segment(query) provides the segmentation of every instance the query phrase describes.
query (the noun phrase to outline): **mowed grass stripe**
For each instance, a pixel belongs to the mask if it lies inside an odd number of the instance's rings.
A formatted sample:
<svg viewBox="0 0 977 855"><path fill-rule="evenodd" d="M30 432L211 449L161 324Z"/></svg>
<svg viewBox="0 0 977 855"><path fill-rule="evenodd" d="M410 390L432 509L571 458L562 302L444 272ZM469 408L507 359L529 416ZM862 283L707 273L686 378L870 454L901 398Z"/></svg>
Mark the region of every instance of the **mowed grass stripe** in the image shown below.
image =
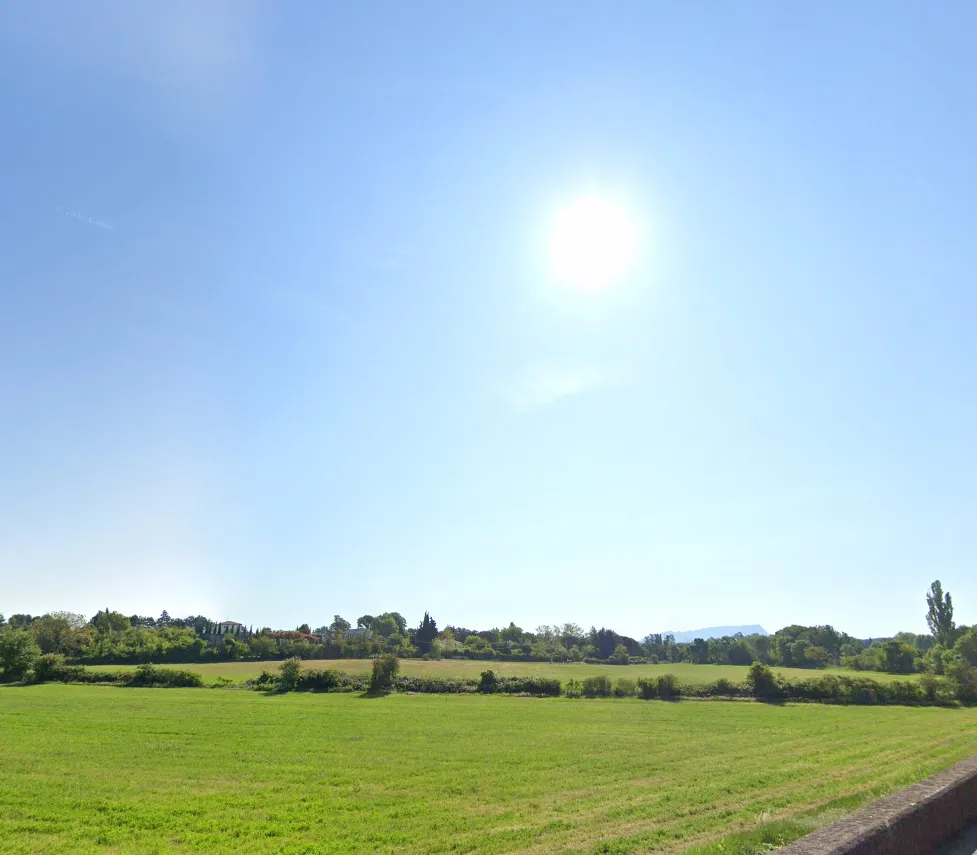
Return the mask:
<svg viewBox="0 0 977 855"><path fill-rule="evenodd" d="M977 750L977 711L935 708L776 706L748 703L681 703L413 695L368 700L351 695L264 695L248 692L119 689L112 687L48 685L0 689L0 852L408 853L611 852L675 851L777 818L788 818L844 800L845 808L928 775Z"/></svg>
<svg viewBox="0 0 977 855"><path fill-rule="evenodd" d="M624 678L635 680L670 673L675 674L680 682L690 685L703 685L723 678L738 683L745 682L748 666L700 665L685 663L617 666L580 663L514 662L494 662L463 660L449 660L429 661L405 659L400 662L401 673L410 676L430 676L478 679L483 670L491 669L499 676L535 676L559 679L563 683L570 679L581 680L590 676L605 674L613 679ZM263 669L277 673L281 665L280 661L234 662L196 663L169 666L197 672L212 683L219 677L241 681L259 676ZM857 672L839 668L819 670L773 667L773 671L791 680L809 679L827 674L868 678L883 682L918 679L919 675L893 675L877 672ZM335 660L307 660L302 663L304 669L331 669L353 674L363 674L371 672L373 660L339 659ZM105 671L132 670L137 666L99 665L90 668Z"/></svg>

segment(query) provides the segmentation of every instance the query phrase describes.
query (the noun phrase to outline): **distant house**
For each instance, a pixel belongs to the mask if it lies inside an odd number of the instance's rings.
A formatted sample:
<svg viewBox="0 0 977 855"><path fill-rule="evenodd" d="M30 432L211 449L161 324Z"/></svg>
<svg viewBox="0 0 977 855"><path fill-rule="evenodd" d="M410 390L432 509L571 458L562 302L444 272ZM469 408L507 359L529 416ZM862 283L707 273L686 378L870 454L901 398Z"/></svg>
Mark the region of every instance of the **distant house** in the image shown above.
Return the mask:
<svg viewBox="0 0 977 855"><path fill-rule="evenodd" d="M243 625L241 623L233 621L225 621L218 624L218 631L222 634L238 632Z"/></svg>
<svg viewBox="0 0 977 855"><path fill-rule="evenodd" d="M370 629L362 627L347 629L343 634L344 640L359 639L370 640L372 637L372 632Z"/></svg>

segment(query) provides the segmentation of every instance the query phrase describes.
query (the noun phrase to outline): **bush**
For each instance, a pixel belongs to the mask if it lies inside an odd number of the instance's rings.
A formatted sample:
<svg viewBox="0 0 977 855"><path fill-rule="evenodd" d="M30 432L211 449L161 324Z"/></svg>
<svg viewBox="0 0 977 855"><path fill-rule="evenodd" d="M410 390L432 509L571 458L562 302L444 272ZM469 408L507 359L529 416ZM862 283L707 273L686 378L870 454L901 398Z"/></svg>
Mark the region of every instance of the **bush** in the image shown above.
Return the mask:
<svg viewBox="0 0 977 855"><path fill-rule="evenodd" d="M582 684L578 681L574 679L571 679L567 681L565 689L565 696L568 698L581 698L583 691Z"/></svg>
<svg viewBox="0 0 977 855"><path fill-rule="evenodd" d="M427 677L399 676L394 683L397 691L406 692L444 694L472 693L478 690L479 685L474 679L466 678L459 679L442 677Z"/></svg>
<svg viewBox="0 0 977 855"><path fill-rule="evenodd" d="M488 670L481 672L480 678L479 691L485 693L494 693L496 690L497 682L495 674L492 670Z"/></svg>
<svg viewBox="0 0 977 855"><path fill-rule="evenodd" d="M783 694L781 686L771 669L759 662L755 662L750 668L747 675L746 684L750 694L759 699L770 700L781 698Z"/></svg>
<svg viewBox="0 0 977 855"><path fill-rule="evenodd" d="M203 687L203 681L200 675L188 670L162 668L149 664L144 664L137 667L135 671L123 674L118 682L122 685L133 687Z"/></svg>
<svg viewBox="0 0 977 855"><path fill-rule="evenodd" d="M581 690L584 697L590 698L601 697L610 697L612 693L612 687L610 678L605 675L586 677L582 682L582 686Z"/></svg>
<svg viewBox="0 0 977 855"><path fill-rule="evenodd" d="M630 657L628 652L624 645L620 644L617 645L612 654L608 659L609 664L622 665L629 665Z"/></svg>
<svg viewBox="0 0 977 855"><path fill-rule="evenodd" d="M129 676L126 672L90 671L82 666L78 666L78 672L74 673L71 682L78 682L92 684L113 684L122 686L128 685L127 680Z"/></svg>
<svg viewBox="0 0 977 855"><path fill-rule="evenodd" d="M921 676L919 683L924 698L927 702L936 703L938 698L938 694L941 682L937 677L930 673L926 673Z"/></svg>
<svg viewBox="0 0 977 855"><path fill-rule="evenodd" d="M725 678L719 678L714 682L705 687L707 696L732 697L737 697L742 696L747 693L744 687Z"/></svg>
<svg viewBox="0 0 977 855"><path fill-rule="evenodd" d="M0 635L0 665L3 680L8 682L22 679L27 675L42 652L29 631L16 629L3 631Z"/></svg>
<svg viewBox="0 0 977 855"><path fill-rule="evenodd" d="M297 657L289 657L283 661L280 667L279 687L281 691L286 692L296 689L301 671L301 660Z"/></svg>
<svg viewBox="0 0 977 855"><path fill-rule="evenodd" d="M395 655L387 654L374 660L369 689L370 693L381 693L388 692L393 689L394 681L399 672L399 660Z"/></svg>
<svg viewBox="0 0 977 855"><path fill-rule="evenodd" d="M637 684L638 693L641 698L645 700L649 700L658 697L657 679L653 678L648 679L643 677L638 679Z"/></svg>
<svg viewBox="0 0 977 855"><path fill-rule="evenodd" d="M948 674L956 699L965 704L977 703L977 668L971 667L962 659L958 657L947 669Z"/></svg>
<svg viewBox="0 0 977 855"><path fill-rule="evenodd" d="M559 680L552 678L530 677L512 677L496 678L495 691L500 693L517 694L527 694L541 696L559 696L563 690Z"/></svg>
<svg viewBox="0 0 977 855"><path fill-rule="evenodd" d="M63 654L52 653L43 655L35 660L31 674L31 679L37 683L54 681L69 682L77 681L86 673L86 669L82 666L68 664Z"/></svg>
<svg viewBox="0 0 977 855"><path fill-rule="evenodd" d="M619 678L616 682L613 691L614 697L634 697L637 693L637 686L634 680L623 678Z"/></svg>
<svg viewBox="0 0 977 855"><path fill-rule="evenodd" d="M656 680L658 697L663 700L671 700L677 697L680 693L680 685L678 680L673 674L668 673L658 676L657 681Z"/></svg>
<svg viewBox="0 0 977 855"><path fill-rule="evenodd" d="M264 669L263 669L258 677L251 681L248 681L248 684L261 689L268 689L277 687L278 680L278 676Z"/></svg>
<svg viewBox="0 0 977 855"><path fill-rule="evenodd" d="M368 685L366 675L352 675L338 671L327 669L323 670L302 670L294 686L294 691L325 692L341 692L364 691Z"/></svg>

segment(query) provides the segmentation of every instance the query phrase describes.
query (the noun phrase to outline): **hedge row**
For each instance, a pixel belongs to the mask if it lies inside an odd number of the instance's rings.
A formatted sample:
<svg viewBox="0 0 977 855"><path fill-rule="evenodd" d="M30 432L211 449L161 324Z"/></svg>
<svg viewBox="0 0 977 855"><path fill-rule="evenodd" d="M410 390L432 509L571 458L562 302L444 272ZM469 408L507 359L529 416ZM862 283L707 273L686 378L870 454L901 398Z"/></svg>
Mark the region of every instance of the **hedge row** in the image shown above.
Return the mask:
<svg viewBox="0 0 977 855"><path fill-rule="evenodd" d="M576 698L634 697L645 699L675 700L681 698L755 698L767 701L814 702L859 705L950 705L956 703L959 693L951 680L925 675L917 681L879 682L867 677L838 676L830 674L798 681L789 681L776 676L765 666L753 665L746 683L740 684L724 679L703 685L681 685L674 675L666 674L650 678L612 680L609 675L597 675L580 680L569 679L564 688L557 679L537 677L499 677L490 670L482 672L480 680L465 678L398 676L393 681L394 690L400 692L447 694L497 693ZM133 687L203 687L202 677L195 672L145 664L132 671L93 672L83 666L67 664L63 656L50 654L38 658L29 677L30 683L52 681L108 684ZM308 670L296 673L287 690L313 692L366 692L369 687L369 676L333 670ZM250 688L267 691L286 690L281 674L264 671L259 677L245 684Z"/></svg>
<svg viewBox="0 0 977 855"><path fill-rule="evenodd" d="M96 684L107 684L130 687L203 687L204 683L200 675L193 671L169 668L162 668L148 664L140 665L133 671L90 671L84 666L67 664L63 656L56 654L40 656L28 678L30 682L38 683L55 681L68 683L73 682Z"/></svg>
<svg viewBox="0 0 977 855"><path fill-rule="evenodd" d="M560 696L562 687L558 680L538 677L511 677L497 678L489 671L483 673L483 679L409 676L401 675L393 679L394 691L410 693L455 694L492 693L525 694L544 696ZM344 672L332 670L310 670L301 671L290 688L285 689L280 675L266 671L248 684L252 688L268 691L346 692L363 692L369 689L369 678L365 675L351 675Z"/></svg>

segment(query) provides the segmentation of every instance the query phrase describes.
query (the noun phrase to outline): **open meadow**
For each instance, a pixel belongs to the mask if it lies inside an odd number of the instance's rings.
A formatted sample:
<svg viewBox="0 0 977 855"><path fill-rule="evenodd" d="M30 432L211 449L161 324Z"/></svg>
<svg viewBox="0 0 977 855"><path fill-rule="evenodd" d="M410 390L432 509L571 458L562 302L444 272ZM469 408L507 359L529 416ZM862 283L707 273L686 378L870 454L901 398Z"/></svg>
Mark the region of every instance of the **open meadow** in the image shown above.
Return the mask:
<svg viewBox="0 0 977 855"><path fill-rule="evenodd" d="M580 680L595 675L606 674L615 679L622 677L636 680L640 677L653 677L668 673L676 675L680 682L689 685L703 685L723 678L739 683L744 682L749 668L745 666L715 665L700 665L685 663L616 666L581 663L515 662L496 662L456 659L430 660L404 659L400 661L400 673L410 676L468 677L477 679L483 670L491 669L499 676L535 676L559 679L563 683L570 679ZM235 662L198 663L171 666L200 673L205 680L212 682L219 677L239 681L257 677L264 670L278 672L281 661L239 661ZM771 671L793 680L809 679L825 673L862 677L882 681L917 679L919 675L892 675L880 672L857 672L840 668L819 670L773 667ZM304 660L303 669L329 669L361 674L370 673L373 660L365 659ZM93 670L111 671L130 670L137 666L88 666Z"/></svg>
<svg viewBox="0 0 977 855"><path fill-rule="evenodd" d="M787 840L870 799L915 781L977 751L977 709L794 705L723 702L689 703L399 694L375 699L348 694L317 695L47 684L29 687L0 687L0 851L7 853L339 853L505 853L685 851L727 835L756 831L759 840Z"/></svg>

